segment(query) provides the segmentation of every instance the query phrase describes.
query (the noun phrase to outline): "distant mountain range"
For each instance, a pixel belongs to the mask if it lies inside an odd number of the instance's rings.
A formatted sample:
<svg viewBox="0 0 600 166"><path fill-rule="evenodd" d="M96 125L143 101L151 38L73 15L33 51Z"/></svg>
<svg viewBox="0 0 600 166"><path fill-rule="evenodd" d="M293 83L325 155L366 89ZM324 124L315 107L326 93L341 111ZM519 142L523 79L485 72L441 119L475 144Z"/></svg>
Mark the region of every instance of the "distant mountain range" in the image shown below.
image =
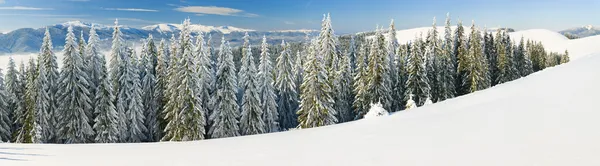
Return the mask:
<svg viewBox="0 0 600 166"><path fill-rule="evenodd" d="M565 30L558 32L570 38L582 38L591 36L600 35L600 28L597 28L591 25L581 27L573 28Z"/></svg>
<svg viewBox="0 0 600 166"><path fill-rule="evenodd" d="M306 34L313 36L319 35L317 30L304 30L260 31L229 26L210 26L195 24L191 26L192 34L196 35L200 33L211 34L213 39L211 44L218 46L222 36L234 46L241 45L242 38L247 31L250 36L251 45L261 43L263 35L267 37L269 43L273 44L277 44L284 40L287 42L298 42L303 41ZM45 27L39 28L22 28L4 34L0 34L0 54L25 53L38 52L44 35ZM101 41L99 46L106 49L110 47L110 43L114 26L95 24L78 21L70 21L63 23L48 26L52 39L53 45L55 50L62 50L65 42L65 38L68 26L72 26L78 38L82 32L87 41L90 28L94 25ZM178 36L182 25L180 24L157 24L138 28L122 26L123 38L130 44L137 44L143 39L147 38L150 34L158 41L163 38L168 42L172 35Z"/></svg>

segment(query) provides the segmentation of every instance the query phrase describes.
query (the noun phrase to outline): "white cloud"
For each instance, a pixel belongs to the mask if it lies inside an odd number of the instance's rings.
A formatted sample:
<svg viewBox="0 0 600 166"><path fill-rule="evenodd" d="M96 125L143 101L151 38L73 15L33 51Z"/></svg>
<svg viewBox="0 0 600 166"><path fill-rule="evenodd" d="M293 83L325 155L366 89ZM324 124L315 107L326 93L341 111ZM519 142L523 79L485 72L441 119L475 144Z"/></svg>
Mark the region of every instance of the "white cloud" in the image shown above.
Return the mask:
<svg viewBox="0 0 600 166"><path fill-rule="evenodd" d="M294 25L295 23L296 22L288 21L284 21L285 24L290 25Z"/></svg>
<svg viewBox="0 0 600 166"><path fill-rule="evenodd" d="M208 14L213 15L233 16L248 17L258 17L259 15L251 13L247 13L242 10L238 9L224 7L210 6L187 6L185 7L179 7L174 9L174 10L182 12L199 14L202 15Z"/></svg>
<svg viewBox="0 0 600 166"><path fill-rule="evenodd" d="M51 8L40 8L34 7L18 6L12 6L8 7L0 7L0 10L54 10Z"/></svg>
<svg viewBox="0 0 600 166"><path fill-rule="evenodd" d="M110 10L121 11L125 11L142 12L158 12L158 10L151 9L147 9L133 8L102 8L105 10Z"/></svg>
<svg viewBox="0 0 600 166"><path fill-rule="evenodd" d="M42 17L87 17L90 15L63 15L45 14L30 14L12 13L2 13L0 16L25 16Z"/></svg>
<svg viewBox="0 0 600 166"><path fill-rule="evenodd" d="M136 18L118 18L119 21L128 21L135 22L150 23L161 23L159 22L153 21L140 19ZM115 20L113 19L108 19L111 20Z"/></svg>
<svg viewBox="0 0 600 166"><path fill-rule="evenodd" d="M4 4L5 2L5 0L0 0L0 4Z"/></svg>

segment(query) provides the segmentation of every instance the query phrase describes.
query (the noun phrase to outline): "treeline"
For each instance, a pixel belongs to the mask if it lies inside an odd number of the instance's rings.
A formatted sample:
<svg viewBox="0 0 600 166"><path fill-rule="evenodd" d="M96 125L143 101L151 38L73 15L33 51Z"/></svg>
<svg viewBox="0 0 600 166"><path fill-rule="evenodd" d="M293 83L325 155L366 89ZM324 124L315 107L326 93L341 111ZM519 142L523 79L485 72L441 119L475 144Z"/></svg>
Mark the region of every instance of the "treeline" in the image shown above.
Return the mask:
<svg viewBox="0 0 600 166"><path fill-rule="evenodd" d="M295 128L308 128L346 122L363 118L372 103L380 103L387 110L394 112L441 101L487 88L525 76L548 67L568 62L568 54L547 53L540 42L530 41L514 42L505 30L499 30L494 34L479 30L473 23L470 34L465 34L461 21L453 31L449 17L443 36L438 33L434 22L432 30L408 43L397 43L393 20L388 30L378 28L373 34L347 37L334 36L330 15L325 15L320 34L301 43L282 43L278 46L270 46L264 37L261 46L251 47L246 34L243 46L234 49L222 38L219 46L210 45L213 37L201 35L193 36L189 28L191 21L187 18L177 39L174 35L169 42L162 40L157 44L151 35L145 42L140 53L126 45L117 22L115 24L110 55L104 56L98 50L98 36L92 27L87 42L82 34L78 40L69 26L61 69L59 69L50 38L50 34L47 30L38 57L18 66L11 58L5 77L0 72L0 140L6 142L31 143L106 143L131 142L183 141L230 137L283 131Z"/></svg>

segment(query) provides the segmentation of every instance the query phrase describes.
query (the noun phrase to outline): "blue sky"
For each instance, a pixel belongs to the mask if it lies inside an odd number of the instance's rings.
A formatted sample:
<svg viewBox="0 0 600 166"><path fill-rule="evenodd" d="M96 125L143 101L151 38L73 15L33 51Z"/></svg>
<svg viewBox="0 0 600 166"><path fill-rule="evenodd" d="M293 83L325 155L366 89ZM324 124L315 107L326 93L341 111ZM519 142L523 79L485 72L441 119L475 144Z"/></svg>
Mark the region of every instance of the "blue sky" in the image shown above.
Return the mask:
<svg viewBox="0 0 600 166"><path fill-rule="evenodd" d="M474 19L479 26L496 27L500 26L521 29L543 28L553 30L559 30L586 25L600 25L600 2L596 0L531 0L527 1L515 0L335 0L178 0L0 0L0 31L7 31L25 27L41 27L71 20L79 20L87 22L106 24L112 24L115 18L119 18L121 23L128 26L137 27L160 23L179 23L185 18L190 17L193 24L213 25L217 26L226 25L258 30L313 29L319 28L321 18L324 13L331 13L334 29L339 33L346 33L371 30L378 25L387 25L391 19L395 19L396 26L400 29L429 26L436 15L439 26L443 23L446 13L451 13L454 22L459 18L468 23Z"/></svg>

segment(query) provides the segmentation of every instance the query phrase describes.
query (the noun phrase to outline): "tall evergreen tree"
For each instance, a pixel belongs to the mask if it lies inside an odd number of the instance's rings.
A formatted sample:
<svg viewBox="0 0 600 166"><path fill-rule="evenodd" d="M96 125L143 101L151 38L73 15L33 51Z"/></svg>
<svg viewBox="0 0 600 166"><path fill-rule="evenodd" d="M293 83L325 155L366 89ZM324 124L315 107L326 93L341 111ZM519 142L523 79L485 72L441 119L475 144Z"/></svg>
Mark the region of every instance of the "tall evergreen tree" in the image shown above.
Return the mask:
<svg viewBox="0 0 600 166"><path fill-rule="evenodd" d="M431 89L430 90L432 102L437 102L441 95L440 93L441 89L440 85L441 81L440 70L440 62L441 64L440 57L442 56L440 42L439 42L435 16L434 16L433 23L433 28L429 32L427 36L426 42L426 46L425 55L426 68L429 84Z"/></svg>
<svg viewBox="0 0 600 166"><path fill-rule="evenodd" d="M280 126L282 130L289 129L295 127L296 122L293 121L297 119L295 113L297 110L298 105L298 101L295 82L296 80L295 76L296 76L293 72L293 61L290 52L289 44L287 44L283 40L281 45L282 49L281 54L276 60L275 75L275 88L278 92L277 107L279 115L279 120Z"/></svg>
<svg viewBox="0 0 600 166"><path fill-rule="evenodd" d="M133 49L127 47L123 50L125 54L121 60L120 67L122 70L122 74L118 82L119 84L119 92L117 95L117 100L116 107L118 111L124 113L125 122L126 128L125 135L122 135L121 140L127 142L139 142L146 139L145 134L147 130L144 124L145 119L143 111L142 94L139 71L137 58Z"/></svg>
<svg viewBox="0 0 600 166"><path fill-rule="evenodd" d="M123 75L123 71L121 62L124 57L126 53L124 51L122 42L124 41L122 37L123 35L118 24L118 20L115 20L115 24L112 37L112 44L110 54L111 59L110 60L108 69L113 92L114 96L118 96L120 92L120 79ZM120 142L125 142L127 137L127 131L125 111L123 107L119 108L117 106L119 102L124 102L119 97L115 97L115 102L114 100L115 107L117 107L119 135Z"/></svg>
<svg viewBox="0 0 600 166"><path fill-rule="evenodd" d="M406 85L405 97L407 97L407 101L409 100L410 96L414 94L412 99L420 106L424 104L426 99L430 96L430 88L426 70L424 55L421 48L424 43L421 37L418 37L411 46L412 46L410 54L408 54L408 60L407 64L408 74Z"/></svg>
<svg viewBox="0 0 600 166"><path fill-rule="evenodd" d="M212 101L211 93L214 88L213 84L215 79L214 74L212 71L212 67L210 54L210 50L205 42L202 33L197 38L196 46L197 44L196 53L198 70L199 80L199 89L201 89L199 98L200 98L203 108L202 112L204 112L206 118L205 121L206 122L205 127L205 131L210 130L210 116L212 112L213 108L214 101ZM205 135L205 138L208 138L208 131Z"/></svg>
<svg viewBox="0 0 600 166"><path fill-rule="evenodd" d="M155 92L154 96L158 102L157 107L159 111L157 118L157 122L159 125L159 137L162 137L162 132L167 123L163 120L164 115L163 112L168 96L165 96L165 90L167 89L168 75L167 76L169 66L169 62L170 58L168 53L168 49L165 44L165 40L162 39L158 47L157 65L155 70L156 74L156 83Z"/></svg>
<svg viewBox="0 0 600 166"><path fill-rule="evenodd" d="M265 132L269 133L279 131L279 126L278 122L279 116L277 110L277 105L276 101L277 97L275 92L274 83L274 79L273 68L269 51L269 46L264 35L261 46L260 63L258 69L258 79L259 93L261 102L261 107L263 111L263 119L265 122Z"/></svg>
<svg viewBox="0 0 600 166"><path fill-rule="evenodd" d="M40 50L40 55L38 59L40 68L44 65L44 74L47 78L45 87L47 87L46 92L48 95L48 106L47 113L49 117L47 129L51 130L49 137L47 141L50 142L56 142L57 136L56 136L59 117L58 108L59 104L57 91L59 82L58 83L59 76L57 58L52 50L53 47L50 34L48 28L46 28L45 36L44 36L41 49Z"/></svg>
<svg viewBox="0 0 600 166"><path fill-rule="evenodd" d="M119 117L113 102L115 99L112 88L111 82L110 82L105 64L105 58L103 56L95 58L101 65L97 66L99 67L98 73L99 82L98 86L96 90L94 106L94 112L95 116L93 129L96 133L94 140L97 143L115 143L119 141L119 136L120 134L118 124L119 126Z"/></svg>
<svg viewBox="0 0 600 166"><path fill-rule="evenodd" d="M301 99L298 115L299 128L309 128L330 125L337 123L338 121L336 117L337 113L333 108L334 101L333 99L332 92L333 88L329 84L326 67L323 55L319 53L319 43L315 41L309 50L309 55L308 60L305 64L305 68L306 74L304 78L304 81L301 86L302 93L301 94Z"/></svg>
<svg viewBox="0 0 600 166"><path fill-rule="evenodd" d="M246 85L247 78L246 75L248 75L248 69L250 61L254 59L251 57L249 57L247 49L252 49L248 46L250 46L249 37L247 31L243 37L244 42L241 49L242 56L240 62L240 68L238 72L238 85L237 85L239 88L237 93L238 99L241 103L241 99L245 91L246 90L242 88Z"/></svg>
<svg viewBox="0 0 600 166"><path fill-rule="evenodd" d="M20 115L21 128L19 128L17 137L15 142L20 143L40 143L39 127L36 121L36 95L37 93L35 83L36 85L36 78L37 68L34 59L30 59L27 68L25 76L25 80L26 86L24 102L25 104L25 109L21 116Z"/></svg>
<svg viewBox="0 0 600 166"><path fill-rule="evenodd" d="M471 85L464 85L463 80L465 79L466 73L464 66L466 65L466 58L468 50L466 44L467 46L468 39L465 38L464 34L464 30L463 26L462 21L459 20L456 30L454 34L453 54L452 58L454 63L456 73L455 80L455 84L456 92L457 96L463 95L469 93L468 88Z"/></svg>
<svg viewBox="0 0 600 166"><path fill-rule="evenodd" d="M508 54L506 47L507 44L504 35L505 37L505 32L499 29L496 35L496 46L498 58L497 69L498 67L498 75L496 83L501 84L510 81L510 66L509 61L511 60Z"/></svg>
<svg viewBox="0 0 600 166"><path fill-rule="evenodd" d="M381 103L386 110L390 110L393 101L391 96L392 92L390 85L391 80L390 75L388 54L386 50L385 43L385 38L381 32L381 30L377 30L375 37L371 45L369 54L367 70L369 74L367 76L367 87L370 94L370 103ZM341 110L337 110L338 113Z"/></svg>
<svg viewBox="0 0 600 166"><path fill-rule="evenodd" d="M17 68L16 70L16 65L12 57L9 58L8 70L6 76L6 80L7 101L6 99L7 104L8 116L11 121L9 125L11 126L11 138L15 138L16 132L20 126L18 125L17 121L20 109L19 105L20 99L24 92L21 89L21 82L18 76L19 74Z"/></svg>
<svg viewBox="0 0 600 166"><path fill-rule="evenodd" d="M225 41L224 36L221 40L221 46L217 62L218 62L217 66L216 85L217 86L215 98L215 106L210 118L213 124L210 130L211 138L221 138L239 136L239 124L238 120L239 116L238 107L236 99L236 88L237 82L233 57L229 43Z"/></svg>
<svg viewBox="0 0 600 166"><path fill-rule="evenodd" d="M397 63L397 57L396 53L399 46L398 41L396 35L396 31L393 18L390 24L388 36L386 36L386 49L388 65L389 75L388 73L390 79L387 86L391 89L389 91L391 97L389 107L390 112L394 112L400 110L400 104L401 102L399 94L393 90L398 90L396 86L399 79ZM341 114L343 110L336 109ZM345 69L340 69L343 70Z"/></svg>
<svg viewBox="0 0 600 166"><path fill-rule="evenodd" d="M515 56L516 68L520 77L523 77L528 75L532 73L529 63L531 62L526 54L524 37L521 37L521 39L518 46L515 50Z"/></svg>
<svg viewBox="0 0 600 166"><path fill-rule="evenodd" d="M0 70L0 142L10 142L11 140L11 130L12 122L9 116L10 112L9 107L9 101L10 99L6 90L6 88L4 82L4 75L1 69Z"/></svg>
<svg viewBox="0 0 600 166"><path fill-rule="evenodd" d="M436 98L437 102L452 98L455 96L456 89L455 86L455 70L454 63L452 57L452 34L450 18L449 14L447 14L445 30L444 40L441 45L442 49L441 51L441 55L439 59L438 74L439 81L438 85L439 85L438 89L439 95L437 99Z"/></svg>
<svg viewBox="0 0 600 166"><path fill-rule="evenodd" d="M35 115L35 119L36 123L39 128L38 132L40 133L38 138L39 142L46 143L50 142L54 133L54 128L49 124L52 118L50 115L51 99L48 90L49 90L48 83L48 78L46 74L46 66L42 64L38 64L38 70L35 82L35 86L34 89L36 94L35 99L35 105L34 109Z"/></svg>
<svg viewBox="0 0 600 166"><path fill-rule="evenodd" d="M469 41L469 49L467 54L464 58L465 63L461 67L465 73L463 83L463 85L468 85L467 90L470 93L489 87L489 80L487 75L488 71L483 49L481 33L476 27L474 21L471 28L471 33Z"/></svg>
<svg viewBox="0 0 600 166"><path fill-rule="evenodd" d="M354 77L353 85L355 96L353 104L354 112L356 115L355 119L361 119L368 111L370 107L369 91L367 88L367 79L369 72L367 69L367 63L366 59L367 53L366 47L363 43L359 49L358 55L356 59L357 64L357 68L355 70L356 75Z"/></svg>
<svg viewBox="0 0 600 166"><path fill-rule="evenodd" d="M243 75L246 84L241 86L244 91L242 101L242 109L240 123L241 135L247 135L260 134L265 132L265 123L262 118L263 112L261 106L261 102L259 97L257 77L254 73L257 73L256 67L254 63L254 58L253 58L250 46L248 45L244 50L246 51L245 55L248 61L245 67L247 73Z"/></svg>
<svg viewBox="0 0 600 166"><path fill-rule="evenodd" d="M352 88L354 75L350 60L350 54L348 53L341 57L340 62L339 70L337 76L340 80L338 85L335 87L336 91L337 102L335 104L334 110L338 110L338 114L337 118L339 123L348 122L353 120L355 116L352 107L354 100L354 96Z"/></svg>
<svg viewBox="0 0 600 166"><path fill-rule="evenodd" d="M94 134L85 111L91 108L91 101L88 94L88 79L84 67L83 60L77 49L73 32L72 27L69 27L66 39L66 43L64 49L63 67L60 74L58 93L59 95L61 120L59 120L60 124L60 128L58 134L65 143L85 143L90 136Z"/></svg>
<svg viewBox="0 0 600 166"><path fill-rule="evenodd" d="M498 55L496 45L497 47L496 41L493 36L492 33L487 33L486 31L484 41L484 53L487 59L488 67L489 71L488 72L490 76L491 84L491 86L495 86L497 84L499 71L498 66Z"/></svg>
<svg viewBox="0 0 600 166"><path fill-rule="evenodd" d="M157 98L156 94L159 90L157 86L157 74L156 69L158 65L158 58L159 54L152 35L149 35L146 45L146 49L143 62L143 63L139 65L144 67L142 69L144 74L142 80L142 101L144 108L145 124L146 130L147 128L146 141L152 142L160 140L160 135L161 131L158 124L158 117L160 109L161 100Z"/></svg>

